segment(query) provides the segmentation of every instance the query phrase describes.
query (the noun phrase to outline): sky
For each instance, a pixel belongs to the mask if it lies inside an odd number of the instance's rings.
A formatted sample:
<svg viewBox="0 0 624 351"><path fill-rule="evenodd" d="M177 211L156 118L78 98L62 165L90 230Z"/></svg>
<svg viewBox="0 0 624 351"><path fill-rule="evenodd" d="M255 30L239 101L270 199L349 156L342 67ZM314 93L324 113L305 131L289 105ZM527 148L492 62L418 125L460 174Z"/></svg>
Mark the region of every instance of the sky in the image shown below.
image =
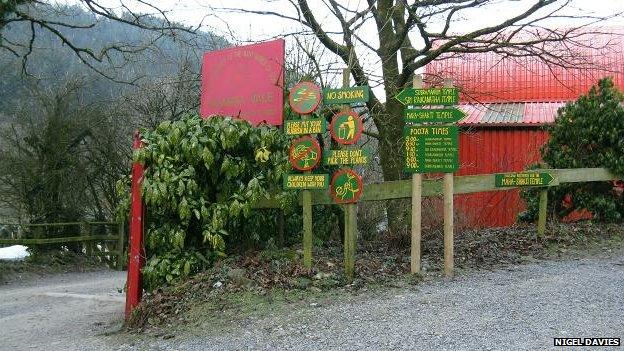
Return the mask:
<svg viewBox="0 0 624 351"><path fill-rule="evenodd" d="M296 30L297 25L292 21L278 18L274 16L229 13L218 9L227 7L263 11L273 11L287 14L296 17L296 13L288 0L152 0L147 2L161 9L169 11L170 18L193 26L202 23L204 28L226 35L233 35L242 42L263 40ZM484 9L477 9L465 12L465 20L457 23L458 30L480 27L497 23L503 18L513 14L533 4L537 0L498 0L494 5ZM572 0L569 12L602 15L624 11L624 0ZM322 0L308 0L313 11L321 14L318 18L321 23L335 28L330 14ZM119 7L120 1L135 10L154 11L135 0L99 0L99 2L111 7ZM349 8L364 8L366 0L341 0ZM563 25L574 20L562 19L557 22ZM74 3L78 0L66 0L62 2Z"/></svg>
<svg viewBox="0 0 624 351"><path fill-rule="evenodd" d="M147 0L147 2L165 11L170 19L192 26L196 26L226 37L229 41L238 45L266 40L292 33L301 31L301 25L294 21L273 16L236 13L222 8L233 8L257 11L272 11L297 18L297 13L288 0ZM538 0L494 0L491 6L461 12L461 16L451 25L451 31L463 32L497 24L509 17L520 13ZM572 0L563 15L584 15L605 16L624 11L624 0ZM310 6L325 31L337 33L332 36L338 43L342 41L340 26L322 0L307 0ZM370 73L380 75L380 59L363 45L358 45L358 55L364 66L370 68ZM120 9L120 1L133 10L140 12L155 12L138 0L98 0L99 4ZM362 40L374 47L379 46L374 21L369 21L357 31ZM564 27L578 24L580 20L563 17L550 20L546 23L552 27ZM367 0L341 0L340 3L351 9L363 9L367 5ZM336 59L332 53L323 52L322 56L327 63L328 72L338 65L332 64ZM292 53L296 43L294 37L286 35L287 51ZM428 28L441 28L443 22L441 18L428 24ZM624 26L624 22L622 18L606 23L610 26ZM303 44L312 50L323 49L318 43ZM416 46L421 41L415 30L411 40ZM66 3L75 3L79 0L57 0ZM338 73L327 79L336 81Z"/></svg>

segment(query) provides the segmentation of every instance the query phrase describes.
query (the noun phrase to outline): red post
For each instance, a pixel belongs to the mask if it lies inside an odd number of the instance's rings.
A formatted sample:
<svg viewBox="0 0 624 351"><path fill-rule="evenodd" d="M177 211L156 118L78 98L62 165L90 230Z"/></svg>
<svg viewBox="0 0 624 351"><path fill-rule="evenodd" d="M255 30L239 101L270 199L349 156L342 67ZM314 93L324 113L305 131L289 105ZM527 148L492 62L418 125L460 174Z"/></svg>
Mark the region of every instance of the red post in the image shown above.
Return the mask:
<svg viewBox="0 0 624 351"><path fill-rule="evenodd" d="M127 277L127 286L125 316L127 320L134 308L139 304L142 294L141 271L144 261L143 234L144 229L143 214L143 205L140 188L144 172L144 166L138 162L134 162L132 166L131 195L131 203L129 245L129 259ZM133 149L138 149L143 147L138 130L134 135Z"/></svg>

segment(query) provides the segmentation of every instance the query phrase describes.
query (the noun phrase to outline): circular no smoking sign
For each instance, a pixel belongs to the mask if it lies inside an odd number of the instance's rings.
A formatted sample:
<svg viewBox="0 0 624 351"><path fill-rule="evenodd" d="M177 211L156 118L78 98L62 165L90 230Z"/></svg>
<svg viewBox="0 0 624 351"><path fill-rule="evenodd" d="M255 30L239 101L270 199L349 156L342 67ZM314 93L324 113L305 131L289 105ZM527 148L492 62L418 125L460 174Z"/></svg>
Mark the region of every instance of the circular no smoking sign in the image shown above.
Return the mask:
<svg viewBox="0 0 624 351"><path fill-rule="evenodd" d="M300 82L289 90L289 103L294 112L301 114L308 114L316 110L321 100L321 91L319 86L311 82Z"/></svg>

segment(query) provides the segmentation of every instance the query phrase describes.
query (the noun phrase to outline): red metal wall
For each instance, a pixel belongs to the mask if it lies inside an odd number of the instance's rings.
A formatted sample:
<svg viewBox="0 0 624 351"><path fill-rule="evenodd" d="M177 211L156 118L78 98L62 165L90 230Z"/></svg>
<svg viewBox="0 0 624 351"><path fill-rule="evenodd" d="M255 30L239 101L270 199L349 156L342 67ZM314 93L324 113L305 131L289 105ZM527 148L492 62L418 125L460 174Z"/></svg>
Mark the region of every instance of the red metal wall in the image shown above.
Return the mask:
<svg viewBox="0 0 624 351"><path fill-rule="evenodd" d="M471 175L504 172L522 171L529 165L540 160L540 148L546 141L548 137L547 132L539 128L498 128L474 128L465 130L460 133L459 147L460 153L460 169L457 175ZM458 225L472 228L509 226L515 222L517 214L524 210L524 205L519 195L519 190L510 190L460 195L455 196L457 220Z"/></svg>

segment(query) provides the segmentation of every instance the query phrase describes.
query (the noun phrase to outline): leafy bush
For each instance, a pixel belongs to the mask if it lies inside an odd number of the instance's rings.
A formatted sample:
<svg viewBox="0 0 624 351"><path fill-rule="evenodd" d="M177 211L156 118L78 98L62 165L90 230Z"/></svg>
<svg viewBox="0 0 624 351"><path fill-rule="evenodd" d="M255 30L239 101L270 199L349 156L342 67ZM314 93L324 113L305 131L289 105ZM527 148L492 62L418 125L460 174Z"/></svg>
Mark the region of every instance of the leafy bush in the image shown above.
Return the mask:
<svg viewBox="0 0 624 351"><path fill-rule="evenodd" d="M158 286L198 272L209 266L215 258L224 254L227 247L238 245L246 240L258 240L264 237L257 232L275 234L275 227L270 226L275 219L259 211L252 211L252 203L271 194L280 194L285 202L293 197L281 192L282 175L290 168L287 159L288 138L277 129L266 126L254 128L243 120L215 117L204 120L195 115L174 122L164 121L153 131L141 130L144 147L135 153L135 159L144 163L146 168L142 191L147 210L147 229L146 240L147 262L143 272L146 289L151 290Z"/></svg>
<svg viewBox="0 0 624 351"><path fill-rule="evenodd" d="M550 136L548 141L542 149L542 158L550 168L569 168L604 167L620 177L624 176L624 108L622 107L623 95L614 85L611 79L602 79L584 96L560 109L555 124L548 128ZM624 199L621 192L614 191L612 182L589 182L574 184L566 184L548 189L550 211L562 218L576 209L588 209L596 219L612 221L622 219L624 215ZM537 194L538 190L530 189L523 191L523 196L527 202L527 211L521 215L521 219L532 219L536 218L538 205Z"/></svg>

